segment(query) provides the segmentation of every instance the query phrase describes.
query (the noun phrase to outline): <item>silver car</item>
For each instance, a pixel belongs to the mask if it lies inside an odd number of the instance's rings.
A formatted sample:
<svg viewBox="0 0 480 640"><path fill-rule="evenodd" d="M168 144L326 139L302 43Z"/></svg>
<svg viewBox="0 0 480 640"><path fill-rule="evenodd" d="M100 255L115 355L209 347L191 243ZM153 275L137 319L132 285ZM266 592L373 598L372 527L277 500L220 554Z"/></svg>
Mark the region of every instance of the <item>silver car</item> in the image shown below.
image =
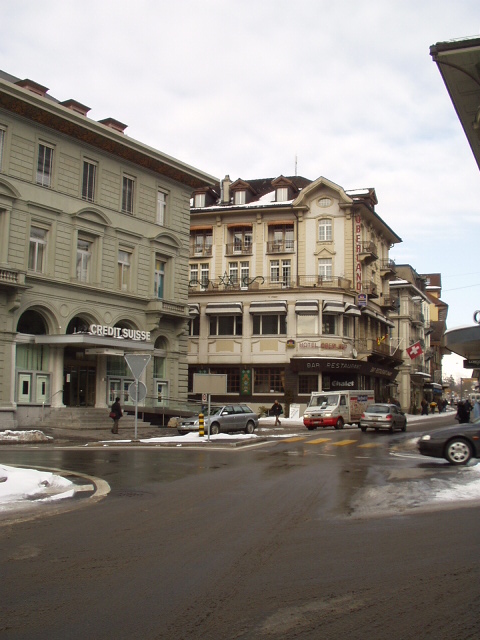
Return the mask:
<svg viewBox="0 0 480 640"><path fill-rule="evenodd" d="M405 415L398 406L393 404L376 403L367 407L361 417L359 426L363 433L369 428L373 428L377 431L380 429L388 429L391 433L396 429L406 432L407 420Z"/></svg>
<svg viewBox="0 0 480 640"><path fill-rule="evenodd" d="M210 407L210 416L204 415L204 433L207 434L210 427L210 435L215 435L221 432L227 433L228 432L243 431L251 435L258 426L258 417L248 405L244 404L231 404L227 405ZM177 427L179 433L182 434L199 431L199 419L197 415L190 418L184 419L179 427Z"/></svg>

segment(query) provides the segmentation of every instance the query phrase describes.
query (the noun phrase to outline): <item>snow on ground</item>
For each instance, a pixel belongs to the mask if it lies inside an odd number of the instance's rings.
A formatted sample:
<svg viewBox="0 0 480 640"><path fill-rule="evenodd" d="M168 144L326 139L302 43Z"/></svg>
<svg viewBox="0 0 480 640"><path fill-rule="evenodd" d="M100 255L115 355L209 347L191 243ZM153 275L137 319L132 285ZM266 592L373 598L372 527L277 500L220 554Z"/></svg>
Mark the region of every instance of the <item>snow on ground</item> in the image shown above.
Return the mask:
<svg viewBox="0 0 480 640"><path fill-rule="evenodd" d="M352 504L353 510L357 514L389 510L399 511L427 503L454 502L469 500L476 500L480 498L480 465L473 462L460 469L457 478L449 477L445 479L435 478L388 483L383 486L366 487L360 490ZM35 502L43 502L72 497L75 492L73 483L59 475L33 469L11 467L0 464L0 511L11 510ZM28 442L32 443L53 440L39 431L0 431L0 442ZM195 443L208 443L207 434L201 439L197 433L182 435L142 439L141 443L172 443L180 446ZM222 441L255 440L262 434L258 432L254 434L219 434L210 436L210 441ZM305 429L301 419L281 418L283 426L299 427L298 435L305 435ZM274 418L260 418L258 427L268 427L272 438ZM273 433L273 437L284 438L297 435L293 432L285 433L281 427L277 427L278 434ZM427 416L407 415L408 425ZM103 442L104 446L115 443L128 443L132 440L112 440ZM408 442L410 449L416 450L416 437ZM425 459L418 454L420 459ZM439 461L443 465L447 464Z"/></svg>

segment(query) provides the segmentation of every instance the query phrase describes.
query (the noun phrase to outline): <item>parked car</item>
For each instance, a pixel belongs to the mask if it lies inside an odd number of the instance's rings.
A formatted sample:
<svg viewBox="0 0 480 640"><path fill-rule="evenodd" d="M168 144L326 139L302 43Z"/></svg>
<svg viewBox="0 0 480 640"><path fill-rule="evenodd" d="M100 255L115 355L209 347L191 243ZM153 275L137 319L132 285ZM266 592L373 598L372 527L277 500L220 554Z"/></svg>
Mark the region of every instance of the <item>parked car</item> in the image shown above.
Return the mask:
<svg viewBox="0 0 480 640"><path fill-rule="evenodd" d="M437 429L422 435L418 442L418 448L420 453L424 455L433 457L444 458L450 463L454 465L462 465L467 464L472 457L480 458L480 418L478 418L471 423L463 423Z"/></svg>
<svg viewBox="0 0 480 640"><path fill-rule="evenodd" d="M396 429L406 432L407 420L405 415L397 405L384 403L376 403L367 407L362 414L359 425L360 429L364 432L369 428L373 428L377 431L380 429L388 429L391 433Z"/></svg>
<svg viewBox="0 0 480 640"><path fill-rule="evenodd" d="M210 427L210 434L215 435L221 432L226 432L243 431L251 435L258 426L258 416L247 404L231 404L229 405L210 407L210 416L204 416L204 433L208 434L208 427ZM185 434L191 432L195 432L199 430L199 419L197 415L190 418L184 419L179 427L177 427L179 434Z"/></svg>

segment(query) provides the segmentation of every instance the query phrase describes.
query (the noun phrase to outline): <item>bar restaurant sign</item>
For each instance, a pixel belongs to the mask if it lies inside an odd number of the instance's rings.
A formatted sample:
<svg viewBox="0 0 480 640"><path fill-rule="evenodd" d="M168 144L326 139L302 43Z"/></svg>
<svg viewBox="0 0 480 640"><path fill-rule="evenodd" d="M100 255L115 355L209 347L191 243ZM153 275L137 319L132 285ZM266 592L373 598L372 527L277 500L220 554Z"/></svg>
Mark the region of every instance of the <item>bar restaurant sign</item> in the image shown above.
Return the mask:
<svg viewBox="0 0 480 640"><path fill-rule="evenodd" d="M126 339L146 342L150 341L151 332L147 331L143 331L132 329L92 324L89 328L89 333L96 336L103 337L111 337L121 339Z"/></svg>

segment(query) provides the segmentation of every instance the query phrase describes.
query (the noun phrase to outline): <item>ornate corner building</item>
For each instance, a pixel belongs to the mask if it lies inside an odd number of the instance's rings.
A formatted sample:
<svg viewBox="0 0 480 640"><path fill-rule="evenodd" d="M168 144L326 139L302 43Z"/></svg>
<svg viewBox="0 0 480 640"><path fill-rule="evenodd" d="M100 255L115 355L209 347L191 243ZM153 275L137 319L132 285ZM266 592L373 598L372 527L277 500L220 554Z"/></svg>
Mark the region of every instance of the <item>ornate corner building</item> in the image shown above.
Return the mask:
<svg viewBox="0 0 480 640"><path fill-rule="evenodd" d="M219 184L193 190L191 213L189 267L189 343L188 348L189 392L193 400L193 373L227 374L227 394L239 395L255 407L268 405L277 397L289 403L305 404L313 390L374 389L378 401L396 397L397 368L403 364L402 348L393 334L395 326L389 316L396 304L389 287L397 269L389 256L389 247L402 241L376 212L377 199L374 188L349 191L323 177L313 181L299 176L231 181L228 175Z"/></svg>
<svg viewBox="0 0 480 640"><path fill-rule="evenodd" d="M45 407L107 407L118 394L125 406L134 404L128 389L134 379L124 360L124 353L146 353L152 356L143 378L148 393L144 403L155 409L187 401L187 362L189 202L191 190L216 181L212 177L124 135L125 125L110 117L97 122L87 116L89 108L73 99L60 102L49 95L47 87L0 72L0 425L4 428L35 422Z"/></svg>

